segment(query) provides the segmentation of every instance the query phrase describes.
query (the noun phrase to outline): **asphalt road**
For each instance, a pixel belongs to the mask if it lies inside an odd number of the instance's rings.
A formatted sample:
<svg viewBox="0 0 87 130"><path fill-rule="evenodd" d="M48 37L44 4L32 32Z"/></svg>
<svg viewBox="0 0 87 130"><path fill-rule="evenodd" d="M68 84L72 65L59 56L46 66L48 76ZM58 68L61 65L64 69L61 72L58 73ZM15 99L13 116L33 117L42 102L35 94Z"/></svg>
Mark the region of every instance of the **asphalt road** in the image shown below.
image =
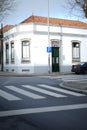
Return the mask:
<svg viewBox="0 0 87 130"><path fill-rule="evenodd" d="M43 77L32 76L30 77L0 77L0 130L74 130L87 130L87 95L70 91L65 90L60 88L58 84L62 81L60 80L56 80L55 78Z"/></svg>

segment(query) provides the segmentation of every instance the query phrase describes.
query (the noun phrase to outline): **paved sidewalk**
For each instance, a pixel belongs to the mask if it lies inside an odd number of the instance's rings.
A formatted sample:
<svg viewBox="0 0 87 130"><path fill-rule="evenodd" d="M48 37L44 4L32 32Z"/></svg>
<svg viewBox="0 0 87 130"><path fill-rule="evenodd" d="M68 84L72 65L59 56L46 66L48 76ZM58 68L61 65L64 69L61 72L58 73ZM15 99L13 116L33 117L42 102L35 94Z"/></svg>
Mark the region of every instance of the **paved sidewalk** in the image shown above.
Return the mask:
<svg viewBox="0 0 87 130"><path fill-rule="evenodd" d="M83 81L74 81L64 82L60 84L60 86L66 89L67 89L78 92L87 94L87 80Z"/></svg>
<svg viewBox="0 0 87 130"><path fill-rule="evenodd" d="M23 73L9 72L4 72L0 71L0 76L54 76L67 75L72 73L63 73L59 72L49 73L37 73L39 74L31 73Z"/></svg>

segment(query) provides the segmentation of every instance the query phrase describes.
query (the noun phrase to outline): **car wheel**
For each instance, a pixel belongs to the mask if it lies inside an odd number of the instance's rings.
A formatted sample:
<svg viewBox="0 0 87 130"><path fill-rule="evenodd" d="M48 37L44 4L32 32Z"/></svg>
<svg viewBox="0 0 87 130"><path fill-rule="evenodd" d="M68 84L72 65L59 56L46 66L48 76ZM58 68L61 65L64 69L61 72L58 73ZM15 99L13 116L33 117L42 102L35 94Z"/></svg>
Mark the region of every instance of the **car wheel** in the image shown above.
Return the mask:
<svg viewBox="0 0 87 130"><path fill-rule="evenodd" d="M80 72L75 72L75 74L80 74Z"/></svg>

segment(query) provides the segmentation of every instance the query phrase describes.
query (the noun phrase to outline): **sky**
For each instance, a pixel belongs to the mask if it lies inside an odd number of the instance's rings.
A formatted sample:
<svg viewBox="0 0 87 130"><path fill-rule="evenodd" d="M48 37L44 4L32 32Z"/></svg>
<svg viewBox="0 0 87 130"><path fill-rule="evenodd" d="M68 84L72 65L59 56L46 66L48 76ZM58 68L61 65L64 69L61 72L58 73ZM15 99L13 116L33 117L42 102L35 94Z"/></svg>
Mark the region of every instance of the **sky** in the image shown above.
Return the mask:
<svg viewBox="0 0 87 130"><path fill-rule="evenodd" d="M6 15L4 19L0 22L2 22L4 26L9 24L13 25L18 24L22 21L24 20L33 14L34 15L39 16L43 16L48 17L48 0L15 0L16 2L16 6L15 4L14 10L11 11L9 15ZM71 16L71 15L67 2L68 4L68 0L49 0L49 16L51 17L58 18L69 19L73 19L78 20L78 17Z"/></svg>

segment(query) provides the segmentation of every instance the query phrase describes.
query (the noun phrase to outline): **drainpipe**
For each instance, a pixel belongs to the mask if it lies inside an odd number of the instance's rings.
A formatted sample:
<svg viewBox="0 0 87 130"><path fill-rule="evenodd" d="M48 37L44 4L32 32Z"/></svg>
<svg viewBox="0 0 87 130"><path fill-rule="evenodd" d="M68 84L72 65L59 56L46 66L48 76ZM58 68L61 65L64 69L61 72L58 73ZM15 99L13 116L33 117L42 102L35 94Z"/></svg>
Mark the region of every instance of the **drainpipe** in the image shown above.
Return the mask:
<svg viewBox="0 0 87 130"><path fill-rule="evenodd" d="M60 30L60 72L62 72L61 67L61 66L63 62L62 63L63 59L63 55L62 57L63 53L62 42L63 31L62 30L62 26L63 25L59 24Z"/></svg>

